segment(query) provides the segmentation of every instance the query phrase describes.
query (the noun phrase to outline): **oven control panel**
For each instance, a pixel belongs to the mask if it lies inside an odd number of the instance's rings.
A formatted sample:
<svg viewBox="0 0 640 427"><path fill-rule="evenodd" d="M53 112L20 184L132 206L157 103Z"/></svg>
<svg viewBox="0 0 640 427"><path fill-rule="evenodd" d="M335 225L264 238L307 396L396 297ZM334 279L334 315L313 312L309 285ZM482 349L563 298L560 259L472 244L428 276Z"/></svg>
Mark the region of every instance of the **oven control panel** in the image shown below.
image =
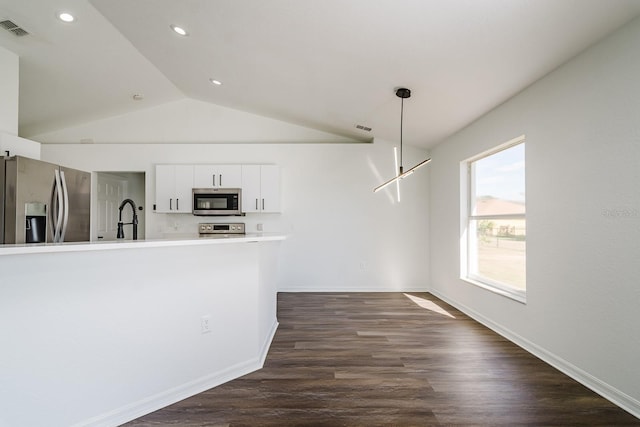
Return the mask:
<svg viewBox="0 0 640 427"><path fill-rule="evenodd" d="M245 234L245 223L199 223L199 234Z"/></svg>

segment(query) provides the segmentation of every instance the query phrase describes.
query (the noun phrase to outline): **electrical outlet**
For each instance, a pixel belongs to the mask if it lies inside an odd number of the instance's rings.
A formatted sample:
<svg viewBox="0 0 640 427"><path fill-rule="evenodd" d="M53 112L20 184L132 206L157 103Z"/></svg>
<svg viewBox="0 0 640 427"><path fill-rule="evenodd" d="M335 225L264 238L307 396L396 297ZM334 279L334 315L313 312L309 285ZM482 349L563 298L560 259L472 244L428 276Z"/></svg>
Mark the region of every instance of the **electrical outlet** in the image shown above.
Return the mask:
<svg viewBox="0 0 640 427"><path fill-rule="evenodd" d="M203 334L210 333L211 331L211 316L209 315L203 315L201 319L201 333Z"/></svg>
<svg viewBox="0 0 640 427"><path fill-rule="evenodd" d="M262 223L258 223L257 226L257 231L263 231L263 225Z"/></svg>

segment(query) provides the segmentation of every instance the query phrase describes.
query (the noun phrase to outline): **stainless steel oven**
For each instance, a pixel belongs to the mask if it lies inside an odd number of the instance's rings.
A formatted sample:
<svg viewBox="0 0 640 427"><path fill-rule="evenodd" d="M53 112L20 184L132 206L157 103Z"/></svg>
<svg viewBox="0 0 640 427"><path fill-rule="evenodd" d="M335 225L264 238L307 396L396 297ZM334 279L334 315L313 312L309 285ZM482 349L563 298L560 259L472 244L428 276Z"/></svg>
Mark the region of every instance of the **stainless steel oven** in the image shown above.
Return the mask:
<svg viewBox="0 0 640 427"><path fill-rule="evenodd" d="M242 197L240 188L195 188L192 190L193 198L193 214L200 216L237 216L242 215L241 203Z"/></svg>
<svg viewBox="0 0 640 427"><path fill-rule="evenodd" d="M245 234L245 223L200 223L198 226L199 235L202 237L219 237L240 236Z"/></svg>

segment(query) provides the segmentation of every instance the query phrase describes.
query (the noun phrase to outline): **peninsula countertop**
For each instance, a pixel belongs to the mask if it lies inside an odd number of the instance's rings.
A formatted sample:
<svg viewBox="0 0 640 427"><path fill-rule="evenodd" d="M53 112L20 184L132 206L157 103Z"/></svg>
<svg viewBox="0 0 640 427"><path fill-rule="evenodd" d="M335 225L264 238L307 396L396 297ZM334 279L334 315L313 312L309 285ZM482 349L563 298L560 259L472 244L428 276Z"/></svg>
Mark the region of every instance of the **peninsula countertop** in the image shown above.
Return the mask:
<svg viewBox="0 0 640 427"><path fill-rule="evenodd" d="M286 239L286 235L278 233L250 233L237 235L232 234L220 236L221 235L199 237L198 235L164 238L136 240L97 241L85 242L48 243L30 244L12 244L0 245L0 256L7 255L16 255L44 253L76 252L91 251L100 251L124 249L180 246L213 245L274 241Z"/></svg>

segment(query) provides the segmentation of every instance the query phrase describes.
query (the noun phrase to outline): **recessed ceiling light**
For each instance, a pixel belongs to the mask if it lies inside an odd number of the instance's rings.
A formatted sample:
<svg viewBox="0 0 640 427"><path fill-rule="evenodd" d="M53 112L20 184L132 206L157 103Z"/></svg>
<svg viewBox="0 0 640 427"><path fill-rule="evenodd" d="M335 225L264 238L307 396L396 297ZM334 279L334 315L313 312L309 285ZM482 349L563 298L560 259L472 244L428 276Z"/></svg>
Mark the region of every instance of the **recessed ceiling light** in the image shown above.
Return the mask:
<svg viewBox="0 0 640 427"><path fill-rule="evenodd" d="M69 23L74 21L75 19L75 17L71 14L67 12L62 12L58 14L58 18L64 22L65 22Z"/></svg>
<svg viewBox="0 0 640 427"><path fill-rule="evenodd" d="M136 101L140 101L144 99L144 96L141 94L134 94L132 97L133 100Z"/></svg>
<svg viewBox="0 0 640 427"><path fill-rule="evenodd" d="M182 36L186 36L188 35L187 31L180 27L175 25L170 25L170 27L173 31Z"/></svg>
<svg viewBox="0 0 640 427"><path fill-rule="evenodd" d="M222 82L218 80L211 78L209 80L212 84L217 85L222 85Z"/></svg>

